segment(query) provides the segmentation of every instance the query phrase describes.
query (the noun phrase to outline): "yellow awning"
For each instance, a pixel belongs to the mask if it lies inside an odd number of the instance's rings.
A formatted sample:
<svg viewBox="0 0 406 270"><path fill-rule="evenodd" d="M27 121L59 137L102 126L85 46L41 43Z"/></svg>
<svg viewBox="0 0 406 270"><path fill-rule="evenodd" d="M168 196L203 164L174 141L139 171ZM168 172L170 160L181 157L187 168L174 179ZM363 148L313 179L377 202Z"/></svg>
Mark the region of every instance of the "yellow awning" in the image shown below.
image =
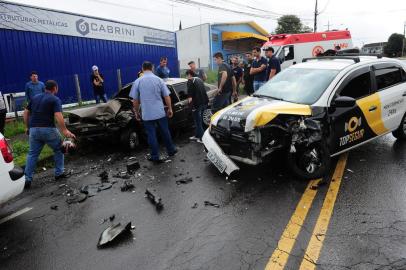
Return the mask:
<svg viewBox="0 0 406 270"><path fill-rule="evenodd" d="M236 40L241 39L252 38L261 40L266 41L268 41L268 37L257 34L248 32L222 32L222 40L225 41Z"/></svg>

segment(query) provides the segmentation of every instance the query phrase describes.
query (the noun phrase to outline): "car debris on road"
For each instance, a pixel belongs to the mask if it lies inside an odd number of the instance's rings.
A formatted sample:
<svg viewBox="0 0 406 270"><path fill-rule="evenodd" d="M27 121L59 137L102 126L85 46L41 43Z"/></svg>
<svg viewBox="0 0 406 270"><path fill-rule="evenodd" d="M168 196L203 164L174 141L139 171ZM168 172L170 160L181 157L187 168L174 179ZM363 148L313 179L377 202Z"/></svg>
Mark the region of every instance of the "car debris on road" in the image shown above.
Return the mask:
<svg viewBox="0 0 406 270"><path fill-rule="evenodd" d="M97 246L99 248L105 247L106 246L114 241L119 239L120 236L123 236L128 233L129 234L133 228L130 221L127 224L123 225L119 223L112 225L103 231L100 236Z"/></svg>
<svg viewBox="0 0 406 270"><path fill-rule="evenodd" d="M145 193L147 198L153 203L158 211L162 210L163 209L163 205L162 200L159 196L149 189L146 189Z"/></svg>

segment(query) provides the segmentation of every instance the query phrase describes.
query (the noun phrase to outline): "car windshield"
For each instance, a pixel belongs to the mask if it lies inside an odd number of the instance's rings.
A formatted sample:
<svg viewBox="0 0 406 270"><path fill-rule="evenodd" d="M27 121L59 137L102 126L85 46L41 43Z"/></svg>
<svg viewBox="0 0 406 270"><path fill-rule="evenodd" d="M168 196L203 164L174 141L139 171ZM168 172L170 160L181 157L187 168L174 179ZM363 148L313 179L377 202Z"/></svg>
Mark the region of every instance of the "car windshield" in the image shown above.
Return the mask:
<svg viewBox="0 0 406 270"><path fill-rule="evenodd" d="M257 96L263 96L295 103L310 105L317 101L338 73L338 70L317 69L297 68L288 68L278 74L258 90L254 95Z"/></svg>

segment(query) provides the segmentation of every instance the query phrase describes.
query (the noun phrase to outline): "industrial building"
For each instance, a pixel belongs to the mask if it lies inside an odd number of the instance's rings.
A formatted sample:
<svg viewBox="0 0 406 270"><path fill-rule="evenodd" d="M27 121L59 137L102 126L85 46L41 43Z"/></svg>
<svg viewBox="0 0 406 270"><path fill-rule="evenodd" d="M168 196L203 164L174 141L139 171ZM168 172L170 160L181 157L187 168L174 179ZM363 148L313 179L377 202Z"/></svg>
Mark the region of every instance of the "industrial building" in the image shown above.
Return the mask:
<svg viewBox="0 0 406 270"><path fill-rule="evenodd" d="M178 54L180 69L188 69L187 63L192 60L196 62L202 68L214 68L214 64L212 58L214 53L218 52L222 52L227 61L233 55L241 55L250 50L255 46L261 46L264 42L268 41L268 37L269 33L255 22L251 21L247 22L224 23L204 24L183 29L176 32Z"/></svg>
<svg viewBox="0 0 406 270"><path fill-rule="evenodd" d="M1 42L0 51L0 90L2 94L24 92L25 83L29 80L31 70L38 71L41 82L52 78L59 83L59 91L58 95L64 103L72 103L77 102L78 98L75 81L75 73L79 80L82 101L93 99L93 92L90 78L92 65L97 65L105 78L105 89L109 98L118 90L120 76L122 85L128 83L136 79L137 73L141 68L142 62L148 60L158 66L161 55L168 57L168 66L171 71L171 77L178 77L179 75L175 33L146 27L75 14L0 1L0 38Z"/></svg>

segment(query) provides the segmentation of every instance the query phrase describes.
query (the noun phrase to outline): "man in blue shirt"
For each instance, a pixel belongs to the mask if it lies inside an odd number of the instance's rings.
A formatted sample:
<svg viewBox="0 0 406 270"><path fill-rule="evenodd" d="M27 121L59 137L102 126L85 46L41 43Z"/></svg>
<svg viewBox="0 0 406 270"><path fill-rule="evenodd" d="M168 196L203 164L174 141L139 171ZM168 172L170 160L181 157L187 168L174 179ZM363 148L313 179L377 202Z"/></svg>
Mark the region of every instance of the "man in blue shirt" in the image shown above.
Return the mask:
<svg viewBox="0 0 406 270"><path fill-rule="evenodd" d="M264 49L264 50L268 58L268 62L267 75L268 80L270 80L277 74L281 71L281 67L279 58L275 55L274 54L274 50L272 47L268 47Z"/></svg>
<svg viewBox="0 0 406 270"><path fill-rule="evenodd" d="M141 117L139 113L140 106L141 104L141 113L143 122L148 138L148 143L151 148L151 154L148 160L158 163L162 162L159 155L159 146L156 134L156 127L159 126L169 157L175 155L177 152L172 140L168 125L168 118L173 117L173 114L169 89L161 79L152 73L152 63L145 61L142 66L144 75L136 80L133 85L129 95L133 99L133 103L137 120L141 121ZM164 105L161 98L164 98L167 108L167 112L165 113Z"/></svg>
<svg viewBox="0 0 406 270"><path fill-rule="evenodd" d="M25 187L30 188L38 158L45 144L47 144L54 151L55 171L55 180L66 178L70 176L70 174L64 172L64 156L61 149L62 143L61 136L58 130L55 126L55 119L64 136L68 138L75 138L75 135L66 128L62 112L61 100L55 96L58 92L58 86L56 82L52 80L48 80L45 85L45 92L34 96L28 105L24 112L24 120L26 127L26 133L29 134L29 152L27 156L25 171L25 176L26 182Z"/></svg>
<svg viewBox="0 0 406 270"><path fill-rule="evenodd" d="M156 74L159 78L164 79L170 78L169 77L170 71L168 67L167 66L167 57L161 57L160 61L160 65L158 66L156 70Z"/></svg>
<svg viewBox="0 0 406 270"><path fill-rule="evenodd" d="M25 95L27 103L29 103L35 95L43 93L45 91L45 87L44 83L38 80L38 75L36 71L32 71L30 77L31 81L27 82L25 86Z"/></svg>
<svg viewBox="0 0 406 270"><path fill-rule="evenodd" d="M261 55L261 49L258 47L254 47L252 52L254 57L254 60L251 66L250 72L251 73L249 74L254 76L253 84L254 90L254 92L258 90L262 85L264 85L267 80L267 75L266 71L267 67L267 60L263 57Z"/></svg>

